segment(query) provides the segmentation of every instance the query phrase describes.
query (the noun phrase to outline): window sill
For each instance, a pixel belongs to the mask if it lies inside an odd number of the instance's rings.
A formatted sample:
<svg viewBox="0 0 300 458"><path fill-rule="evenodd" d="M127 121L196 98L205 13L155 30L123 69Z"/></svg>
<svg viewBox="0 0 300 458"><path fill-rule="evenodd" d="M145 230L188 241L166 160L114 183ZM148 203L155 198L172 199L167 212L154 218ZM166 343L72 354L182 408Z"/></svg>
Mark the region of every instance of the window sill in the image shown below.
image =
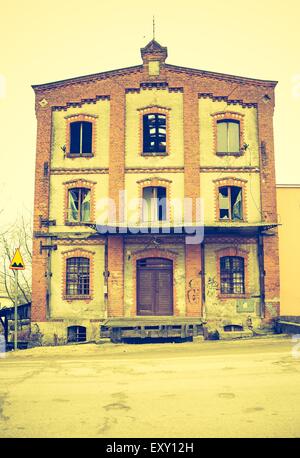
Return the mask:
<svg viewBox="0 0 300 458"><path fill-rule="evenodd" d="M243 155L244 153L244 151L232 152L218 152L217 150L216 155L219 156L234 156L238 157Z"/></svg>
<svg viewBox="0 0 300 458"><path fill-rule="evenodd" d="M63 299L67 301L81 300L88 301L92 299L92 296L90 295L64 295Z"/></svg>
<svg viewBox="0 0 300 458"><path fill-rule="evenodd" d="M79 222L81 221L76 222L72 222L66 221L65 224L67 226L88 226L94 223L91 222Z"/></svg>
<svg viewBox="0 0 300 458"><path fill-rule="evenodd" d="M223 294L219 293L218 296L218 297L220 300L233 299L249 299L250 297L250 295L246 293L244 294Z"/></svg>
<svg viewBox="0 0 300 458"><path fill-rule="evenodd" d="M146 157L150 157L154 156L154 157L158 156L165 157L163 156L168 156L168 153L166 152L143 152L142 151L141 156Z"/></svg>
<svg viewBox="0 0 300 458"><path fill-rule="evenodd" d="M80 154L74 153L66 153L66 157L69 158L73 159L78 158L89 158L94 157L94 153L84 153Z"/></svg>

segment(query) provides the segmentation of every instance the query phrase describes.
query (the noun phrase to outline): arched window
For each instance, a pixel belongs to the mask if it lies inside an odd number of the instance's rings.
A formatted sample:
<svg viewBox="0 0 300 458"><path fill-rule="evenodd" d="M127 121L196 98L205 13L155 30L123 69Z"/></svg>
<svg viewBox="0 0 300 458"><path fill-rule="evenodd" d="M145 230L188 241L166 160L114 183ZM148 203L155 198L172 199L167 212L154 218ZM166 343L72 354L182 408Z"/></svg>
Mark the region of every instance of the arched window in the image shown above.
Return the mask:
<svg viewBox="0 0 300 458"><path fill-rule="evenodd" d="M167 142L166 133L166 115L159 113L152 113L148 114L143 114L143 153L166 153L166 140Z"/></svg>
<svg viewBox="0 0 300 458"><path fill-rule="evenodd" d="M93 126L92 122L86 121L75 121L70 123L70 154L77 155L83 155L92 153L92 134Z"/></svg>
<svg viewBox="0 0 300 458"><path fill-rule="evenodd" d="M245 294L245 282L244 261L244 257L234 256L224 256L220 258L220 294Z"/></svg>
<svg viewBox="0 0 300 458"><path fill-rule="evenodd" d="M90 293L90 261L88 258L80 257L71 257L66 260L66 296L88 296Z"/></svg>
<svg viewBox="0 0 300 458"><path fill-rule="evenodd" d="M91 216L91 190L87 188L71 188L68 192L68 222L79 222L77 223L86 222L90 222Z"/></svg>
<svg viewBox="0 0 300 458"><path fill-rule="evenodd" d="M243 220L243 210L242 201L243 203L242 194L242 188L238 186L223 186L219 188L219 218L222 220L233 220L231 221L239 220Z"/></svg>
<svg viewBox="0 0 300 458"><path fill-rule="evenodd" d="M236 120L218 120L217 123L217 153L239 153L241 148L240 143L240 121Z"/></svg>
<svg viewBox="0 0 300 458"><path fill-rule="evenodd" d="M67 329L67 338L68 342L82 342L86 341L86 328L82 326L69 326Z"/></svg>
<svg viewBox="0 0 300 458"><path fill-rule="evenodd" d="M167 219L167 204L166 199L167 195L166 188L161 186L148 186L143 188L143 222L164 221Z"/></svg>

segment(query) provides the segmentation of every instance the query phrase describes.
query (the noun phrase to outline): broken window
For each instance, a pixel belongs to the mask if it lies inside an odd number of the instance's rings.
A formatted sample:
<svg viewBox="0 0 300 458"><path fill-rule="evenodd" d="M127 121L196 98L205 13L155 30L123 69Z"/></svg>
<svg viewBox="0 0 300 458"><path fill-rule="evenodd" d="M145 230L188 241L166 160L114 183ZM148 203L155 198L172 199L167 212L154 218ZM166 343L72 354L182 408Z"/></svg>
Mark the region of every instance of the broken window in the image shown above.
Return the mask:
<svg viewBox="0 0 300 458"><path fill-rule="evenodd" d="M240 151L240 122L233 120L221 120L217 122L217 152L228 153L235 153Z"/></svg>
<svg viewBox="0 0 300 458"><path fill-rule="evenodd" d="M69 326L67 331L68 339L67 337L68 342L82 342L86 341L86 328L82 326Z"/></svg>
<svg viewBox="0 0 300 458"><path fill-rule="evenodd" d="M73 257L67 259L66 264L66 296L84 296L89 295L90 289L90 261L88 258L80 257Z"/></svg>
<svg viewBox="0 0 300 458"><path fill-rule="evenodd" d="M73 188L69 190L68 197L68 222L90 222L90 198L91 194L90 189L84 188Z"/></svg>
<svg viewBox="0 0 300 458"><path fill-rule="evenodd" d="M143 188L143 221L147 222L156 221L162 221L166 220L167 211L166 198L166 188L158 186L156 187L147 187Z"/></svg>
<svg viewBox="0 0 300 458"><path fill-rule="evenodd" d="M221 294L245 294L244 275L244 258L236 256L226 256L220 258L220 290Z"/></svg>
<svg viewBox="0 0 300 458"><path fill-rule="evenodd" d="M219 188L219 218L222 220L233 220L231 221L239 220L243 220L242 197L242 188L237 186L224 186Z"/></svg>
<svg viewBox="0 0 300 458"><path fill-rule="evenodd" d="M79 155L92 154L92 123L85 121L78 121L70 123L70 154Z"/></svg>
<svg viewBox="0 0 300 458"><path fill-rule="evenodd" d="M162 114L147 114L143 116L143 153L166 153L166 115Z"/></svg>

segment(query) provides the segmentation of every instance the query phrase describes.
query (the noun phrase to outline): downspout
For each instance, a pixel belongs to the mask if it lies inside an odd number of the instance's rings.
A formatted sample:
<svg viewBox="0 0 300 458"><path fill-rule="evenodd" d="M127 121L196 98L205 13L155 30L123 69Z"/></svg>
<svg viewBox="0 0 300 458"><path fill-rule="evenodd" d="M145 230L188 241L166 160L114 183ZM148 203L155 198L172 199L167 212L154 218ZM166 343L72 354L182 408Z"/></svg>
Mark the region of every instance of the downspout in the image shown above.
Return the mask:
<svg viewBox="0 0 300 458"><path fill-rule="evenodd" d="M265 283L264 256L264 252L263 235L259 231L258 238L258 253L259 275L260 297L260 317L263 318L265 317Z"/></svg>
<svg viewBox="0 0 300 458"><path fill-rule="evenodd" d="M206 319L206 315L205 302L206 298L205 291L205 243L203 238L201 249L201 293L202 299L201 316L205 322Z"/></svg>

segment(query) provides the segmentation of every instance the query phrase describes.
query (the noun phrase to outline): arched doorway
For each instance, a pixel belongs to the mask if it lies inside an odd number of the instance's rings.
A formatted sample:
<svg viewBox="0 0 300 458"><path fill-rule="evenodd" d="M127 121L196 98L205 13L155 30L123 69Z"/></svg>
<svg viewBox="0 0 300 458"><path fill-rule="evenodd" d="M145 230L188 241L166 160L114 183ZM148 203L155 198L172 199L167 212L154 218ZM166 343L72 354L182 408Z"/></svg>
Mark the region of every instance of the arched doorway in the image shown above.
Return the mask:
<svg viewBox="0 0 300 458"><path fill-rule="evenodd" d="M137 261L137 315L142 316L162 316L173 315L173 261L168 259L160 258L145 258Z"/></svg>

